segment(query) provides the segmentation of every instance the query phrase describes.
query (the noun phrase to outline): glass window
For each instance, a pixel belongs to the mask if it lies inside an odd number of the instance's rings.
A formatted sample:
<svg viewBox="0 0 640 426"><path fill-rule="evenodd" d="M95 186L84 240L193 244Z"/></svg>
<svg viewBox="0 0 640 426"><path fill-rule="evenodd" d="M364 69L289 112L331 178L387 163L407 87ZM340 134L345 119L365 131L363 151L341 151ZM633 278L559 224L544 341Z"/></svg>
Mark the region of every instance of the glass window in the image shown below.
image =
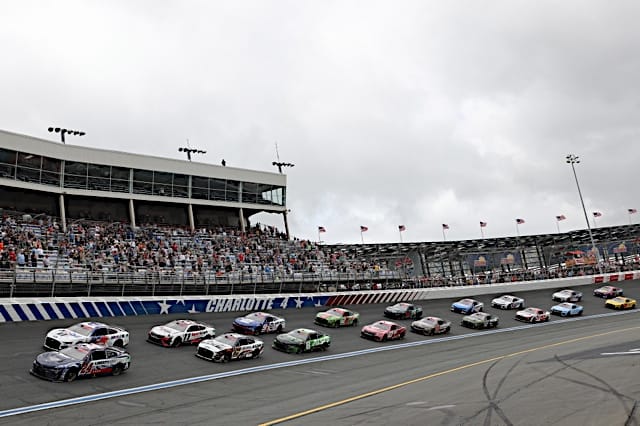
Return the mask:
<svg viewBox="0 0 640 426"><path fill-rule="evenodd" d="M65 161L65 175L70 175L85 176L86 178L87 172L87 163L69 161Z"/></svg>
<svg viewBox="0 0 640 426"><path fill-rule="evenodd" d="M209 179L205 177L192 176L192 187L204 188L208 188L209 184Z"/></svg>
<svg viewBox="0 0 640 426"><path fill-rule="evenodd" d="M7 164L15 165L16 161L16 157L17 155L16 151L5 149L1 149L0 147L0 163Z"/></svg>
<svg viewBox="0 0 640 426"><path fill-rule="evenodd" d="M134 169L134 173L133 178L134 181L145 182L149 182L149 183L153 182L153 172L148 170L146 170Z"/></svg>
<svg viewBox="0 0 640 426"><path fill-rule="evenodd" d="M28 182L40 183L40 171L39 167L37 168L22 167L18 167L16 174L16 179Z"/></svg>
<svg viewBox="0 0 640 426"><path fill-rule="evenodd" d="M171 173L158 172L154 172L154 183L171 185L173 182L173 174Z"/></svg>
<svg viewBox="0 0 640 426"><path fill-rule="evenodd" d="M188 186L188 176L186 175L178 174L174 174L173 177L173 184L175 185L184 186Z"/></svg>
<svg viewBox="0 0 640 426"><path fill-rule="evenodd" d="M55 186L60 186L60 174L56 172L48 171L43 170L41 174L41 183L43 184Z"/></svg>
<svg viewBox="0 0 640 426"><path fill-rule="evenodd" d="M204 188L193 187L192 190L191 197L195 199L201 199L205 200L209 199L209 193L208 189Z"/></svg>
<svg viewBox="0 0 640 426"><path fill-rule="evenodd" d="M226 193L225 200L230 201L235 201L235 202L239 201L239 182L237 181L228 180L227 183L227 188Z"/></svg>
<svg viewBox="0 0 640 426"><path fill-rule="evenodd" d="M107 180L110 176L111 168L112 167L108 166L93 164L88 164L88 174L90 177L107 178Z"/></svg>
<svg viewBox="0 0 640 426"><path fill-rule="evenodd" d="M56 159L47 157L42 157L42 169L45 170L53 172L57 172L59 173L61 169L61 160Z"/></svg>
<svg viewBox="0 0 640 426"><path fill-rule="evenodd" d="M25 153L18 153L18 160L17 165L20 167L26 167L40 170L42 160L40 155L37 155Z"/></svg>
<svg viewBox="0 0 640 426"><path fill-rule="evenodd" d="M121 167L111 167L111 175L112 179L123 180L124 180L128 181L130 177L130 169Z"/></svg>

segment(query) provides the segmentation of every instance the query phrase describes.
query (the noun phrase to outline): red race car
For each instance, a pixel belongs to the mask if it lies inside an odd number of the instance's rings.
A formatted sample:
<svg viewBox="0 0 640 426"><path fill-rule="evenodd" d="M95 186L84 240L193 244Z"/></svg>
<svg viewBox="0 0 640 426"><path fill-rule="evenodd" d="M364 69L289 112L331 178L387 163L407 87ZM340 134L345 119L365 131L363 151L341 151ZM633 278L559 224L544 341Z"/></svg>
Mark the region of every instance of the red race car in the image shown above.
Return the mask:
<svg viewBox="0 0 640 426"><path fill-rule="evenodd" d="M389 340L401 339L405 337L406 333L406 327L403 326L394 322L381 320L365 326L361 329L361 337L370 339L381 342Z"/></svg>
<svg viewBox="0 0 640 426"><path fill-rule="evenodd" d="M620 296L623 296L623 290L618 287L607 285L594 290L594 296L608 299Z"/></svg>
<svg viewBox="0 0 640 426"><path fill-rule="evenodd" d="M549 321L550 316L550 312L537 308L531 307L517 312L515 319L521 321L533 323L540 322L544 322Z"/></svg>

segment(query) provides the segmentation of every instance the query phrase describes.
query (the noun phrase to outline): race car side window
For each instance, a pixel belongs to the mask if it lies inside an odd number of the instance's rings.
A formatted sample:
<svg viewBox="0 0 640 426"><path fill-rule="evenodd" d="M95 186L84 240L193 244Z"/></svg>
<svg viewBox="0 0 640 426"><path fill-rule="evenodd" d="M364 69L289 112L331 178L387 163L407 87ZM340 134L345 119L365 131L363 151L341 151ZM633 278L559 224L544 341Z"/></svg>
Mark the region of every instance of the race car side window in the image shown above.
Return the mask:
<svg viewBox="0 0 640 426"><path fill-rule="evenodd" d="M108 358L112 358L117 356L119 354L115 351L107 349L105 352L106 352L106 357Z"/></svg>
<svg viewBox="0 0 640 426"><path fill-rule="evenodd" d="M106 359L105 352L101 350L97 350L93 352L91 356L91 359L95 361L99 360L103 360Z"/></svg>
<svg viewBox="0 0 640 426"><path fill-rule="evenodd" d="M315 333L310 333L308 336L308 340L313 340L318 338L317 334Z"/></svg>
<svg viewBox="0 0 640 426"><path fill-rule="evenodd" d="M98 328L94 330L92 334L94 336L104 336L108 334L108 329L106 328Z"/></svg>

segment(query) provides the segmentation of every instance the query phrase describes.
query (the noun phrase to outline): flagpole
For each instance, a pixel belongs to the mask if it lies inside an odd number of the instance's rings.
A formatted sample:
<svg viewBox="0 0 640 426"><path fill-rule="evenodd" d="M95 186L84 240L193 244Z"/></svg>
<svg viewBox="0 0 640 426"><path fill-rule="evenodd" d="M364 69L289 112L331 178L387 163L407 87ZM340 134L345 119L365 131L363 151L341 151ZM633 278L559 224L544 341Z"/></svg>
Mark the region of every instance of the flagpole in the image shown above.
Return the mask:
<svg viewBox="0 0 640 426"><path fill-rule="evenodd" d="M363 236L363 232L361 228L361 243L364 244Z"/></svg>
<svg viewBox="0 0 640 426"><path fill-rule="evenodd" d="M481 238L484 239L484 237L483 228L481 224L480 226L481 234Z"/></svg>
<svg viewBox="0 0 640 426"><path fill-rule="evenodd" d="M631 225L631 212L628 212L629 225Z"/></svg>
<svg viewBox="0 0 640 426"><path fill-rule="evenodd" d="M516 230L517 236L519 239L519 225L517 220L516 222Z"/></svg>
<svg viewBox="0 0 640 426"><path fill-rule="evenodd" d="M400 244L401 243L403 243L402 235L402 231L399 231Z"/></svg>
<svg viewBox="0 0 640 426"><path fill-rule="evenodd" d="M557 232L559 235L560 231L559 224L559 220L557 219L556 223L557 227Z"/></svg>
<svg viewBox="0 0 640 426"><path fill-rule="evenodd" d="M443 236L443 241L447 242L446 241L446 238L445 229L443 226L442 230Z"/></svg>

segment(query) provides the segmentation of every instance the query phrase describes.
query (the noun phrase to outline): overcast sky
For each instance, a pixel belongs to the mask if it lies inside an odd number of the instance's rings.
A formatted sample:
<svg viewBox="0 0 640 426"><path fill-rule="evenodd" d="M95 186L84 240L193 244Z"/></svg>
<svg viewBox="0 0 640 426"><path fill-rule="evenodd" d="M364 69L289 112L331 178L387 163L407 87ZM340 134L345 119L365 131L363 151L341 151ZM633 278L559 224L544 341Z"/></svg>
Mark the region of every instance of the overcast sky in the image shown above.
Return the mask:
<svg viewBox="0 0 640 426"><path fill-rule="evenodd" d="M487 222L485 237L516 235L516 217L526 220L519 228L520 235L555 232L557 214L568 217L559 224L562 231L587 227L570 166L564 162L568 152L581 156L577 171L589 217L598 210L597 227L639 222L640 214L628 215L628 208L640 208L638 170L640 144L640 2L634 1L306 1L22 1L3 2L0 15L0 129L56 140L46 129L52 125L83 130L88 134L67 143L183 159L177 148L186 144L208 151L197 160L217 165L224 158L228 166L273 171L276 141L281 160L296 164L287 171L291 234L317 241L319 225L328 231L320 236L328 243L361 241L360 225L368 226L364 242L398 242L398 225L406 225L403 241L442 241L442 223L448 223L447 240L480 238L479 221ZM283 227L281 215L259 215L252 220Z"/></svg>

